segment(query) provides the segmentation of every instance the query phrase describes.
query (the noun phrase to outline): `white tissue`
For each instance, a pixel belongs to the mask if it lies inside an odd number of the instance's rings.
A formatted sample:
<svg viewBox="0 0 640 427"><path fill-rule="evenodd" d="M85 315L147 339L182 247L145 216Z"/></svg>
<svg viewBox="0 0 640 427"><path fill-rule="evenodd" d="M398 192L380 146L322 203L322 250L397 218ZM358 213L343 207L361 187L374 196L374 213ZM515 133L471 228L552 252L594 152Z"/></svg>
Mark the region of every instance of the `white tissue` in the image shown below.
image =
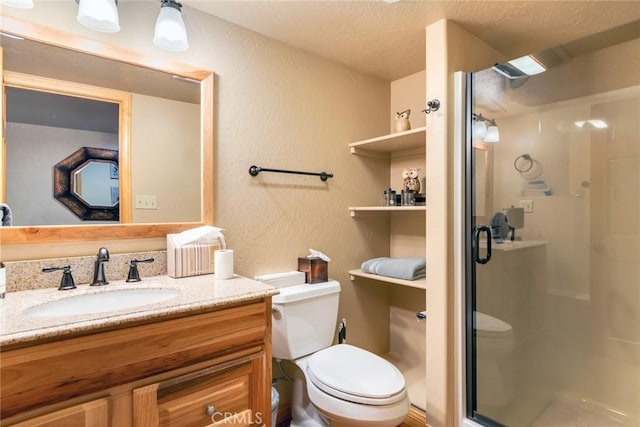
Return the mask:
<svg viewBox="0 0 640 427"><path fill-rule="evenodd" d="M309 249L309 256L308 254L307 258L319 258L327 262L331 261L331 259L325 254L319 251L313 249Z"/></svg>
<svg viewBox="0 0 640 427"><path fill-rule="evenodd" d="M219 242L222 248L226 249L226 242L222 233L223 229L207 225L205 225L193 229L187 230L177 234L172 235L172 238L175 245L179 247L191 244L215 244Z"/></svg>
<svg viewBox="0 0 640 427"><path fill-rule="evenodd" d="M233 278L234 274L234 256L233 250L216 250L214 254L214 267L215 275L216 279L220 279L224 280Z"/></svg>

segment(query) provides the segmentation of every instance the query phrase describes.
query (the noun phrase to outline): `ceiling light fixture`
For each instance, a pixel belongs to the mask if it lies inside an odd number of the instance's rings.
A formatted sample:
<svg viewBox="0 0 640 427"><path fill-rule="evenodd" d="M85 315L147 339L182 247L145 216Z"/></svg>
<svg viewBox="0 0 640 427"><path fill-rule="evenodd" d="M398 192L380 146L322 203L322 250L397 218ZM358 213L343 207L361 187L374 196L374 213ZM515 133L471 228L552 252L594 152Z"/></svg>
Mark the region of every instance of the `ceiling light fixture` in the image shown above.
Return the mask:
<svg viewBox="0 0 640 427"><path fill-rule="evenodd" d="M527 55L507 62L527 75L532 76L546 71L546 69L542 63L533 55Z"/></svg>
<svg viewBox="0 0 640 427"><path fill-rule="evenodd" d="M475 122L473 126L473 138L481 139L486 143L495 143L499 142L500 138L499 134L499 130L496 123L494 119L489 119L484 117L480 114L473 113L472 117Z"/></svg>
<svg viewBox="0 0 640 427"><path fill-rule="evenodd" d="M6 6L23 9L30 9L34 7L34 5L33 0L0 0L0 5Z"/></svg>
<svg viewBox="0 0 640 427"><path fill-rule="evenodd" d="M187 34L181 11L182 5L174 0L161 0L161 5L160 12L157 18L155 26L153 42L155 45L165 50L177 52L189 49Z"/></svg>
<svg viewBox="0 0 640 427"><path fill-rule="evenodd" d="M78 9L77 20L83 25L93 30L102 32L113 33L120 31L119 19L117 5L117 0L75 0L78 5Z"/></svg>

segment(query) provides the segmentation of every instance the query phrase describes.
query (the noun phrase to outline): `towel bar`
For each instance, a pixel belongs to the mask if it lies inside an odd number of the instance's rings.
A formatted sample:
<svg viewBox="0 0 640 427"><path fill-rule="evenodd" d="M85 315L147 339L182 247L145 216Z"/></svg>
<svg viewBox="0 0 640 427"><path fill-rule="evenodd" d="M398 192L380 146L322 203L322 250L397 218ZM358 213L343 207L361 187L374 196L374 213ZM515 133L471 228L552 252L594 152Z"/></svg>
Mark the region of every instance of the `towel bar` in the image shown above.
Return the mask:
<svg viewBox="0 0 640 427"><path fill-rule="evenodd" d="M296 171L277 169L265 168L253 165L249 169L249 174L255 177L261 172L270 172L283 173L304 175L319 176L324 183L328 178L332 178L334 176L332 173L322 172L318 173L314 172Z"/></svg>

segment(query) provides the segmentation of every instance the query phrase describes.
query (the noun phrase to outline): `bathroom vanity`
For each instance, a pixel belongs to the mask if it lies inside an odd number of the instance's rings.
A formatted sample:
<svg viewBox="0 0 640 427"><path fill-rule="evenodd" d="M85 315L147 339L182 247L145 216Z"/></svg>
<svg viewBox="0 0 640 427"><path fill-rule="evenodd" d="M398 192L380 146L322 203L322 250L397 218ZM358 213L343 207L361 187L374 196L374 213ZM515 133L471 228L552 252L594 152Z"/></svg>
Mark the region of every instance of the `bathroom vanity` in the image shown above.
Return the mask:
<svg viewBox="0 0 640 427"><path fill-rule="evenodd" d="M84 285L73 291L58 291L52 288L10 293L1 302L1 417L4 425L31 426L199 426L241 425L270 426L271 400L271 296L278 293L276 289L262 283L239 277L229 280L215 280L213 275L178 279L160 276L135 284L115 282L97 289ZM73 315L28 315L32 307L90 294L124 294L127 290L170 289L176 291L176 296L164 301L121 310Z"/></svg>

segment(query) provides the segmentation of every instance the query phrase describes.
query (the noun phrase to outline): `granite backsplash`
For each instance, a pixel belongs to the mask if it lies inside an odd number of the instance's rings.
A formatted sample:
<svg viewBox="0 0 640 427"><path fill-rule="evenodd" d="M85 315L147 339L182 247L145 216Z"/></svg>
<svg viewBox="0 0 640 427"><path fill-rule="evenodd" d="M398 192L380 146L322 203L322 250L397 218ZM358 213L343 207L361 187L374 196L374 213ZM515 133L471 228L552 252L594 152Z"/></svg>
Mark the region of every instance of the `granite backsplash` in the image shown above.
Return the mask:
<svg viewBox="0 0 640 427"><path fill-rule="evenodd" d="M42 273L42 269L46 267L61 267L67 265L71 266L72 274L76 285L91 283L93 278L94 264L96 256L89 256L58 258L5 262L7 279L7 292L11 292L46 288L59 286L63 272ZM138 270L143 281L147 277L167 275L167 260L166 251L152 251L144 252L117 254L110 254L110 260L104 265L106 279L110 281L123 280L127 278L130 262L134 259L143 260L141 259L155 258L153 263L138 263Z"/></svg>

